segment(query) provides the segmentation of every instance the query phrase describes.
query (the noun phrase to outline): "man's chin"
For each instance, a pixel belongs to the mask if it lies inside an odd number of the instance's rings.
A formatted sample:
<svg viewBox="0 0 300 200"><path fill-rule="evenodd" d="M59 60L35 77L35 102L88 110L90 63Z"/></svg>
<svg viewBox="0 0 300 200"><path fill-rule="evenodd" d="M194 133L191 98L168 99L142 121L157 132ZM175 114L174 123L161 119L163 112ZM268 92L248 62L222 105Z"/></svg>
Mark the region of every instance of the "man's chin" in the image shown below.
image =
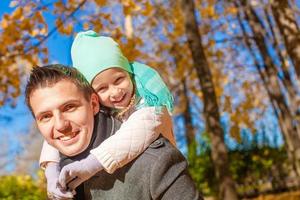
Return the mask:
<svg viewBox="0 0 300 200"><path fill-rule="evenodd" d="M66 149L68 150L65 149L60 151L63 153L61 154L65 154L63 155L70 157L75 156L81 153L83 151L80 151L76 149Z"/></svg>
<svg viewBox="0 0 300 200"><path fill-rule="evenodd" d="M70 156L69 157L78 155L79 154L83 151L84 151L85 148L81 147L79 146L81 145L77 145L75 144L73 145L67 146L61 145L57 145L57 147L56 147L60 152L66 156Z"/></svg>

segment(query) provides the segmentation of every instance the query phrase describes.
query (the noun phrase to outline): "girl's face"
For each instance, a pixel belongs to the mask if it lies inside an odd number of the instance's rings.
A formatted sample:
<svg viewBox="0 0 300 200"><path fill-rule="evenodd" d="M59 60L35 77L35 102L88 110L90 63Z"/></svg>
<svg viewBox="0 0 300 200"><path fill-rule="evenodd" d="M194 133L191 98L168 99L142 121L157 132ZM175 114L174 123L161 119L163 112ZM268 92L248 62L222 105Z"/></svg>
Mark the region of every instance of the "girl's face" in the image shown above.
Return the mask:
<svg viewBox="0 0 300 200"><path fill-rule="evenodd" d="M92 86L95 90L99 96L100 100L100 104L101 104L107 107L119 109L122 109L128 106L133 95L134 88L129 73L119 68L111 68L102 72L97 75L96 76L92 82Z"/></svg>

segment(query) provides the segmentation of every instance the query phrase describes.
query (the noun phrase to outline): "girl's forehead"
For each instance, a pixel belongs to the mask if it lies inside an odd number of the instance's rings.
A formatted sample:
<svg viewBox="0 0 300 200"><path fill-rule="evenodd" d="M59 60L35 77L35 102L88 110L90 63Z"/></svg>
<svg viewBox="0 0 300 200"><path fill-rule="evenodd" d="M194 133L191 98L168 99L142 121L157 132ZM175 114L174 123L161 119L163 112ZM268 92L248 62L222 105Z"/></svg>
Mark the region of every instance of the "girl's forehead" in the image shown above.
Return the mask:
<svg viewBox="0 0 300 200"><path fill-rule="evenodd" d="M113 79L117 78L117 77L126 75L127 77L131 79L131 74L125 70L121 68L117 67L113 67L108 69L107 69L101 72L96 75L92 82L92 85L102 83L108 82L112 80Z"/></svg>

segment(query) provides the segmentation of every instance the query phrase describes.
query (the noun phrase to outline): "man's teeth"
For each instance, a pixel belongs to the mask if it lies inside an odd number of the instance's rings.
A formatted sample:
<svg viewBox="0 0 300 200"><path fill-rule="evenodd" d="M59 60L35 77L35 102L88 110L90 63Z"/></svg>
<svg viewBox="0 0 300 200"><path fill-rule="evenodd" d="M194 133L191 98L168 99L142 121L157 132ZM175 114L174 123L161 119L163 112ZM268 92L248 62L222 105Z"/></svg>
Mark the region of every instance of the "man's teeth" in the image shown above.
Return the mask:
<svg viewBox="0 0 300 200"><path fill-rule="evenodd" d="M66 136L60 137L60 140L64 141L72 139L75 135L75 134L71 136Z"/></svg>

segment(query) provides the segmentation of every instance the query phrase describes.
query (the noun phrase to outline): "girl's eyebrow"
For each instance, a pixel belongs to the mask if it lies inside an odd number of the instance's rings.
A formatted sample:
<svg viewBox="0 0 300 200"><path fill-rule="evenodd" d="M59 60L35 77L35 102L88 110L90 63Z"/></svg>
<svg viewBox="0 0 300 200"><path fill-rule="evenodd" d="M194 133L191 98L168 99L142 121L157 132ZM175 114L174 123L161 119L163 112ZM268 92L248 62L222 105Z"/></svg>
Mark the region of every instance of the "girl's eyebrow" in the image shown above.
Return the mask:
<svg viewBox="0 0 300 200"><path fill-rule="evenodd" d="M102 86L103 88L103 83L102 83L98 84L98 85L95 89L95 91L99 90Z"/></svg>

